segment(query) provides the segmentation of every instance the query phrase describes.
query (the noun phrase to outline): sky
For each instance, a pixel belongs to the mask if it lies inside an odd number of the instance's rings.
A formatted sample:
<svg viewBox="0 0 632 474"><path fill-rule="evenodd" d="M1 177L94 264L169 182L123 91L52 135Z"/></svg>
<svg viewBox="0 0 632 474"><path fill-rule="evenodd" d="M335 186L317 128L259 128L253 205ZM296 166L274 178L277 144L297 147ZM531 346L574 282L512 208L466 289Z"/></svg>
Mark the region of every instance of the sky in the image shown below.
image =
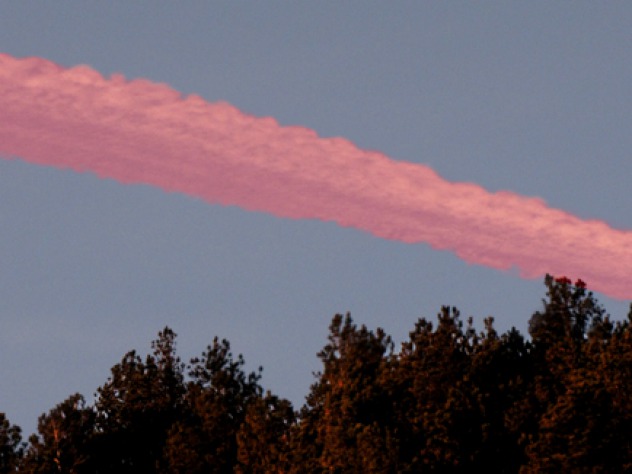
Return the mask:
<svg viewBox="0 0 632 474"><path fill-rule="evenodd" d="M178 335L178 352L184 360L199 354L217 336L230 340L234 353L243 353L249 370L264 366L262 386L300 406L319 365L316 354L325 343L332 315L349 311L357 323L385 329L398 342L404 341L418 317L434 318L442 305L455 305L481 328L483 318L492 315L501 332L514 326L526 333L528 320L546 294L541 277L514 267L504 270L472 263L472 258L436 248L453 237L448 226L430 243L374 230L374 223L403 222L396 203L412 199L417 190L400 191L389 178L374 182L373 190L353 185L355 172L361 182L363 163L380 163L414 177L419 170L429 170L461 189L487 190L498 203L519 195L516 217L533 203L571 215L578 226L601 220L598 228L628 239L632 223L632 201L629 195L632 110L632 6L623 2L554 3L362 2L112 2L92 4L70 1L53 3L0 1L0 52L12 58L40 58L65 69L85 64L105 81L144 79L137 95L159 82L182 94L177 104L194 94L204 104L229 104L242 116L280 136L300 129L331 155L332 165L321 178L317 166L284 177L273 191L265 187L267 171L260 165L240 188L226 176L228 194L239 188L237 200L153 183L124 185L114 173L77 172L56 166L89 153L106 161L111 149L88 147L84 126L71 124L73 114L55 115L49 139L42 141L47 162L36 165L26 149L37 140L13 139L19 129L36 128L31 115L0 111L4 151L16 140L18 153L2 153L0 172L0 410L29 433L35 430L37 416L77 391L89 399L128 350L147 352L158 331L168 324ZM542 235L519 240L519 230L460 219L456 240L473 243L484 233L495 235L494 245L521 249L552 234L551 247L567 261L582 259L586 272L615 273L620 288L631 288L630 271L603 268L606 255L577 244L555 240L557 226L542 228ZM623 319L629 308L629 290L614 300L610 291L595 293L615 319ZM346 177L326 205L329 215L306 208L342 175ZM237 154L248 154L252 141L245 128L235 127L231 139ZM133 133L117 159L129 161L156 151L135 146ZM193 154L183 140L167 142L178 167ZM196 120L184 106L172 118L174 125L193 128ZM361 158L346 161L336 154L337 136ZM301 155L309 146L292 146L295 165L324 159ZM267 206L269 195L286 184L293 191ZM45 102L24 100L18 110L37 111ZM619 244L613 258L626 263L629 247ZM419 221L409 223L423 233L439 219ZM362 220L346 220L357 197ZM537 249L523 255L523 267L535 260ZM281 201L294 203L298 211L280 211ZM8 62L0 72L16 77ZM158 142L164 134L148 122ZM558 268L546 252L543 264ZM85 106L99 112L98 99ZM311 185L303 194L300 183Z"/></svg>

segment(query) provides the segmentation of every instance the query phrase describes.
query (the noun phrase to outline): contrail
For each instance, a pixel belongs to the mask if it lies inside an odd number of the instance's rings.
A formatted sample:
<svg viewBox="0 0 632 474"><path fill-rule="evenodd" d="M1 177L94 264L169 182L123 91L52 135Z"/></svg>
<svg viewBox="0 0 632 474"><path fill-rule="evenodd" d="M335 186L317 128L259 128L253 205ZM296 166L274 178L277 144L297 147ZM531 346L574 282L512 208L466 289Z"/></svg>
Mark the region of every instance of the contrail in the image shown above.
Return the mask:
<svg viewBox="0 0 632 474"><path fill-rule="evenodd" d="M548 207L543 200L505 192L490 193L476 184L447 182L427 166L393 160L378 152L362 150L343 138L319 138L314 131L300 127L281 127L274 119L252 117L225 103L209 103L196 96L182 97L178 92L166 86L143 80L128 81L118 74L106 79L88 66L66 69L42 58L17 59L0 54L0 153L40 164L93 173L125 183L142 183L200 198L213 204L232 205L289 218L331 220L343 226L361 229L379 237L411 243L424 242L437 249L450 250L465 261L504 270L516 267L524 278L536 278L548 273L586 280L591 288L618 299L632 299L632 231L615 230L599 220L584 221L566 212Z"/></svg>

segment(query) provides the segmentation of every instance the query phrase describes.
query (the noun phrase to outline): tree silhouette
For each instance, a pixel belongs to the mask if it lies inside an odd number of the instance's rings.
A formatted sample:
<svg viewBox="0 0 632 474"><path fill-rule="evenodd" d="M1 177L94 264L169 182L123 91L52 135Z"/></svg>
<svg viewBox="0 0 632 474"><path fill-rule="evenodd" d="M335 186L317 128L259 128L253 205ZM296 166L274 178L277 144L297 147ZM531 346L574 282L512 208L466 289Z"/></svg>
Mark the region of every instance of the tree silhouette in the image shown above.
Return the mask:
<svg viewBox="0 0 632 474"><path fill-rule="evenodd" d="M244 420L249 404L260 396L262 390L258 383L261 374L252 372L248 375L243 371L244 361L241 355L234 359L228 341L215 338L213 342L200 357L192 360L189 372L190 380L187 385L186 403L187 409L183 417L178 420L170 430L166 453L166 459L171 472L204 473L214 472L219 473L232 472L237 464L237 435Z"/></svg>
<svg viewBox="0 0 632 474"><path fill-rule="evenodd" d="M290 402L261 388L261 371L246 373L244 357L233 355L228 341L215 338L201 356L184 365L176 353L176 334L166 326L152 343L152 354L142 357L132 349L112 368L110 377L97 391L92 407L76 393L39 418L38 432L24 445L19 427L12 425L0 412L0 473L269 473L330 473L495 472L499 473L632 472L632 306L627 320L614 323L583 282L546 276L547 296L529 321L530 340L514 329L498 335L491 318L486 318L483 331L477 332L471 318L464 322L456 308L442 307L435 322L420 318L398 352L383 329L372 330L356 325L349 314L333 316L326 345L318 354L322 365L301 409L295 412Z"/></svg>
<svg viewBox="0 0 632 474"><path fill-rule="evenodd" d="M535 314L530 325L534 346L533 363L536 368L534 418L537 423L537 431L531 434L531 442L526 450L529 460L525 472L621 472L632 467L632 453L630 439L632 432L631 396L632 382L632 349L629 323L613 325L603 309L580 279L574 285L566 278L553 279L549 275L545 281L548 288L548 298L544 303L544 310Z"/></svg>
<svg viewBox="0 0 632 474"><path fill-rule="evenodd" d="M22 441L21 428L11 424L4 413L0 413L0 474L15 473L23 455L24 447Z"/></svg>
<svg viewBox="0 0 632 474"><path fill-rule="evenodd" d="M146 357L144 361L135 351L128 352L120 363L112 368L112 374L107 383L98 389L95 405L97 417L96 422L98 436L92 446L94 462L99 466L100 472L163 472L166 468L163 458L163 451L166 445L167 435L173 424L182 417L185 391L183 376L184 365L175 354L175 342L176 334L169 328L165 328L152 344L153 354Z"/></svg>
<svg viewBox="0 0 632 474"><path fill-rule="evenodd" d="M23 471L41 474L56 473L77 473L90 472L88 465L89 459L87 448L94 435L94 423L95 415L93 410L86 406L83 396L79 394L74 394L38 419L38 435L32 435L29 440L30 444L24 460Z"/></svg>
<svg viewBox="0 0 632 474"><path fill-rule="evenodd" d="M318 355L324 367L307 398L307 403L301 412L299 422L294 431L293 448L293 472L317 472L321 470L339 472L388 472L392 451L387 443L392 406L380 380L392 348L392 341L380 328L374 333L362 325L359 329L348 315L335 315L330 326L329 342Z"/></svg>
<svg viewBox="0 0 632 474"><path fill-rule="evenodd" d="M243 422L237 434L238 454L238 465L235 471L239 473L263 474L273 472L288 472L290 468L289 459L290 447L289 443L290 429L295 419L295 415L291 403L268 392L263 396L257 397L250 402L247 408Z"/></svg>

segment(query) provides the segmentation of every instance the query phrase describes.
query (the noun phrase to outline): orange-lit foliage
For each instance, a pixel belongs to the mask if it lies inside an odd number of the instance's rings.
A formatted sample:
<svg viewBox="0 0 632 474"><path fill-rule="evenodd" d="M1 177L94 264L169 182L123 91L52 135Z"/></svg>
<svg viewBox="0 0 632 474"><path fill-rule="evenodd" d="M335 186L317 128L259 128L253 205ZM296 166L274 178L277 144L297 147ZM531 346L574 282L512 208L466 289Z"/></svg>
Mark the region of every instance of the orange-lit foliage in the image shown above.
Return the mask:
<svg viewBox="0 0 632 474"><path fill-rule="evenodd" d="M563 472L626 472L632 470L632 310L627 321L613 323L582 281L546 276L547 295L541 308L529 320L529 340L514 329L501 335L494 330L492 317L485 320L484 331L476 331L471 318L464 324L456 308L442 307L435 323L421 317L398 352L386 332L356 325L350 316L336 315L331 322L327 344L318 355L323 365L301 409L296 413L288 401L261 389L259 373L244 373L242 356L233 357L228 342L215 339L202 355L185 366L175 354L175 333L166 327L152 345L153 353L144 359L131 350L112 370L111 378L97 391L94 406L87 406L80 394L74 395L40 418L38 431L24 452L20 432L0 414L0 474L11 472L123 473L128 472L185 473L228 472L248 473L411 472L497 472L518 473Z"/></svg>

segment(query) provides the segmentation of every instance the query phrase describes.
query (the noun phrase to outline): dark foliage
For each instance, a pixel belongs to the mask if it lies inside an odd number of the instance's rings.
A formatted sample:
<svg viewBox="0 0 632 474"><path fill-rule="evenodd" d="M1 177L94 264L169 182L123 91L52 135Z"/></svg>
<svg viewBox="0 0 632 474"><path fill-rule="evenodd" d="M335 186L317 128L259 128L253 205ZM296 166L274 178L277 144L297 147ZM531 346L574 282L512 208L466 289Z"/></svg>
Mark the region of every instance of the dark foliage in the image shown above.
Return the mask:
<svg viewBox="0 0 632 474"><path fill-rule="evenodd" d="M0 413L0 474L4 474L16 472L23 455L24 446L22 442L21 429L17 426L11 424L4 413Z"/></svg>
<svg viewBox="0 0 632 474"><path fill-rule="evenodd" d="M23 444L20 428L13 425L0 412L0 473L338 473L495 472L499 473L632 472L632 309L627 321L614 323L582 282L546 276L547 295L541 309L530 318L528 340L515 329L500 335L494 330L492 317L485 320L484 331L476 332L471 319L464 322L455 308L443 307L434 323L420 318L398 352L385 332L356 325L350 316L335 315L330 326L328 342L318 355L322 365L303 407L296 413L290 403L260 387L261 371L245 373L243 356L234 357L227 341L215 338L201 356L183 364L176 353L176 333L166 327L152 344L152 353L144 358L132 350L112 369L110 378L96 392L94 405L88 405L80 394L73 395L39 418L38 433Z"/></svg>

